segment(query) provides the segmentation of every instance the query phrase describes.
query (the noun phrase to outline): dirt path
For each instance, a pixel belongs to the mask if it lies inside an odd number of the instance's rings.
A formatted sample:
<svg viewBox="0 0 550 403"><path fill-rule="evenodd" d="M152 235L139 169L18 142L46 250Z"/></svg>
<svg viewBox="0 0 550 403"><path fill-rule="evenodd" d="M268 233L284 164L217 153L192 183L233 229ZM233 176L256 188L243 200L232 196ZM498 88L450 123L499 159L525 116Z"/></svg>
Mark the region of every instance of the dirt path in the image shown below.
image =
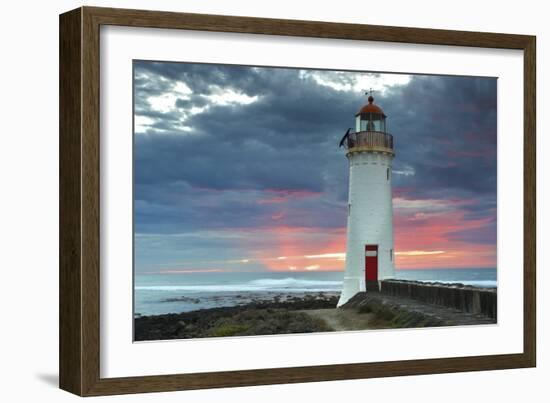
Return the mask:
<svg viewBox="0 0 550 403"><path fill-rule="evenodd" d="M456 309L424 302L407 298L370 292L371 293L359 293L349 301L341 308L333 308L306 310L300 311L314 318L323 320L326 324L334 330L339 331L373 329L392 328L447 326L477 325L484 324L495 324L496 320L480 314L467 313ZM359 313L360 308L367 305L371 306L371 313Z"/></svg>
<svg viewBox="0 0 550 403"><path fill-rule="evenodd" d="M358 313L354 310L348 309L341 309L334 308L330 309L324 309L306 310L300 311L311 316L311 317L324 320L327 325L336 331L360 330L376 328L373 324L374 315L369 313Z"/></svg>

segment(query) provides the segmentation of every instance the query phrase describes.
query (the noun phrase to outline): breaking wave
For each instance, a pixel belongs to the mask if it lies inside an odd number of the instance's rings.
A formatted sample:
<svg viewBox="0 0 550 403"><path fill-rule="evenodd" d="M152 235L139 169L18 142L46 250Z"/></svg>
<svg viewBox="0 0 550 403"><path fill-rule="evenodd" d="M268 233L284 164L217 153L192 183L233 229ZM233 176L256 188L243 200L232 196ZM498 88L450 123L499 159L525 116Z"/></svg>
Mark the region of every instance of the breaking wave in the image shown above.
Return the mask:
<svg viewBox="0 0 550 403"><path fill-rule="evenodd" d="M430 279L422 279L417 281L431 283L437 283L460 284L466 285L483 288L497 288L497 281L493 280L452 280Z"/></svg>
<svg viewBox="0 0 550 403"><path fill-rule="evenodd" d="M280 279L267 278L265 279L258 279L240 283L228 284L205 284L183 285L156 285L136 286L135 290L168 291L208 292L218 292L222 291L229 292L252 291L287 291L304 292L309 291L313 292L328 291L340 291L342 283L341 281L296 279L292 277Z"/></svg>

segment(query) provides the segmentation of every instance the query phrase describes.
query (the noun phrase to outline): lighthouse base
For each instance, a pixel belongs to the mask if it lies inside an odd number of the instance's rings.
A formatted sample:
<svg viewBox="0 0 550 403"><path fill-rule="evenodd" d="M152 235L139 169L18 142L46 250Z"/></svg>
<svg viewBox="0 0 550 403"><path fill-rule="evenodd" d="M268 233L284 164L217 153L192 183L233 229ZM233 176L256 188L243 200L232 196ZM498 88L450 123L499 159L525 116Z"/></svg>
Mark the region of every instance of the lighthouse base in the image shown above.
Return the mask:
<svg viewBox="0 0 550 403"><path fill-rule="evenodd" d="M344 304L355 295L358 293L366 290L365 280L364 277L345 277L343 282L343 286L339 301L338 300L337 308Z"/></svg>
<svg viewBox="0 0 550 403"><path fill-rule="evenodd" d="M380 282L378 281L367 281L366 284L366 291L374 291L379 292L380 290Z"/></svg>
<svg viewBox="0 0 550 403"><path fill-rule="evenodd" d="M365 282L364 278L352 277L345 277L343 285L343 289L338 302L337 307L344 305L347 301L354 297L357 293L362 292L380 292L381 281L369 281Z"/></svg>

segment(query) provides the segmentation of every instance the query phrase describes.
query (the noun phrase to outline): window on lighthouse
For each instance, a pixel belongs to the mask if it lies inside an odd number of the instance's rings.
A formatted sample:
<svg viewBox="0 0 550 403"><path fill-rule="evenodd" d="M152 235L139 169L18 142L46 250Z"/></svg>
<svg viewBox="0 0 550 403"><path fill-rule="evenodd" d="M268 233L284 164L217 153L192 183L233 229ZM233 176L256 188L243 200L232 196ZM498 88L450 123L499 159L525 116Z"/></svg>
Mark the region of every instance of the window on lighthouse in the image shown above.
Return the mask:
<svg viewBox="0 0 550 403"><path fill-rule="evenodd" d="M376 113L363 113L356 116L356 132L367 131L386 132L386 124L384 116Z"/></svg>

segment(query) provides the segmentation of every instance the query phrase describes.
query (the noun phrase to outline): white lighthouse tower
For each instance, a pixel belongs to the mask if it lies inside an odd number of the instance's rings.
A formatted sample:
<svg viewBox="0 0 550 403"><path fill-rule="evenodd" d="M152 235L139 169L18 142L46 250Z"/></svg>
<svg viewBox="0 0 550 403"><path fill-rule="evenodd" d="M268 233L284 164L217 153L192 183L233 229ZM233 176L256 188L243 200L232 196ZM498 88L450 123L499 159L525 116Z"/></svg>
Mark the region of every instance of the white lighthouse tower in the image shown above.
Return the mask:
<svg viewBox="0 0 550 403"><path fill-rule="evenodd" d="M338 306L344 304L358 292L378 289L379 281L385 279L394 277L394 254L392 193L391 189L392 175L392 162L394 157L393 136L386 131L386 116L381 108L375 104L371 90L367 105L363 106L356 115L355 132L348 131L340 143L345 147L349 165L348 215L345 272L343 287Z"/></svg>

